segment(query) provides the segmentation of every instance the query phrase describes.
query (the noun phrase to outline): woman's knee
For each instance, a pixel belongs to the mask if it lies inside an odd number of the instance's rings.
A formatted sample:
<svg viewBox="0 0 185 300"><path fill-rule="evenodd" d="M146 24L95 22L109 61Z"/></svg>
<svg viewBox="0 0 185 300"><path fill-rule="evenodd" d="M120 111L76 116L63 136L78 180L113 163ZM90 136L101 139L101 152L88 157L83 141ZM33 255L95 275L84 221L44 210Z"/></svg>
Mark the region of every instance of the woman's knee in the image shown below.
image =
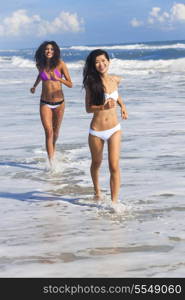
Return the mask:
<svg viewBox="0 0 185 300"><path fill-rule="evenodd" d="M111 174L115 174L115 173L119 172L119 162L117 161L115 162L109 162L109 169Z"/></svg>
<svg viewBox="0 0 185 300"><path fill-rule="evenodd" d="M55 142L58 138L59 134L58 132L57 132L53 132L53 138Z"/></svg>
<svg viewBox="0 0 185 300"><path fill-rule="evenodd" d="M94 169L99 169L102 161L102 159L95 159L97 160L92 160L91 167L96 168Z"/></svg>
<svg viewBox="0 0 185 300"><path fill-rule="evenodd" d="M45 129L45 134L48 139L51 138L53 138L53 132L52 128L49 128Z"/></svg>

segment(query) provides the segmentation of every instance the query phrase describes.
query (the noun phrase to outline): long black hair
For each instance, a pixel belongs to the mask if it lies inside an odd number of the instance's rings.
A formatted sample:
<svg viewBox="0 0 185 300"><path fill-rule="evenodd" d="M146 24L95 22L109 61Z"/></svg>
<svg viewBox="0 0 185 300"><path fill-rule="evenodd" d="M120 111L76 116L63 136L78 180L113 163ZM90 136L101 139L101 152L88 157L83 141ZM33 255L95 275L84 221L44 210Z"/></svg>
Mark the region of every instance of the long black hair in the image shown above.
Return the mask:
<svg viewBox="0 0 185 300"><path fill-rule="evenodd" d="M42 70L43 69L46 67L46 63L47 61L45 55L45 50L48 44L52 45L54 50L54 56L50 59L49 64L50 69L54 69L59 64L60 60L60 56L61 56L60 52L60 48L59 47L55 41L44 41L38 48L35 53L35 56L34 56L36 63L37 67Z"/></svg>
<svg viewBox="0 0 185 300"><path fill-rule="evenodd" d="M96 57L102 55L106 57L108 61L110 60L109 56L107 52L101 49L98 49L94 50L87 56L85 64L83 71L83 84L84 88L88 88L90 92L91 100L92 104L97 105L103 105L105 101L104 90L104 88L101 77L99 73L96 69L95 67Z"/></svg>

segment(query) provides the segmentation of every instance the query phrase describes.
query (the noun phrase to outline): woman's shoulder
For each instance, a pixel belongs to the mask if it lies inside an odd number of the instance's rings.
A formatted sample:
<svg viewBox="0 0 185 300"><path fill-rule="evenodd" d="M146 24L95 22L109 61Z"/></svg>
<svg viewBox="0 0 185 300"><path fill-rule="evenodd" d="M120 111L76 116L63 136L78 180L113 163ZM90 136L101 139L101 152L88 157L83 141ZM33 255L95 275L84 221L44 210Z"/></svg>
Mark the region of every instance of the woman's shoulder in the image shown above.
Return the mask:
<svg viewBox="0 0 185 300"><path fill-rule="evenodd" d="M120 76L114 75L110 75L111 79L115 82L116 82L117 85L119 85L122 79L122 77Z"/></svg>
<svg viewBox="0 0 185 300"><path fill-rule="evenodd" d="M60 60L58 64L59 67L62 67L66 65L64 61L65 60Z"/></svg>

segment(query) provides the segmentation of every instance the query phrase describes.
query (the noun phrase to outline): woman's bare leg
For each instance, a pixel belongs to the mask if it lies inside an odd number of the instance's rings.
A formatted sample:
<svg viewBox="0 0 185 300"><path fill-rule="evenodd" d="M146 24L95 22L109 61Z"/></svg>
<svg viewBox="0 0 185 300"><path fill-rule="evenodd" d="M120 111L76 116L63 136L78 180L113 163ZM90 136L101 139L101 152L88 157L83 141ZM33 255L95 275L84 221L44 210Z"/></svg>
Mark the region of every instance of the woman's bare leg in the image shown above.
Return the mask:
<svg viewBox="0 0 185 300"><path fill-rule="evenodd" d="M111 196L112 202L116 203L117 199L118 200L120 185L120 170L119 165L120 149L121 131L117 131L109 138L108 143L108 156L109 162L110 178L110 182Z"/></svg>
<svg viewBox="0 0 185 300"><path fill-rule="evenodd" d="M50 108L46 105L40 105L40 115L42 124L44 128L45 134L45 140L46 148L48 156L49 161L51 161L53 159L54 155L53 138L53 132L52 117L53 119L52 113L52 109Z"/></svg>
<svg viewBox="0 0 185 300"><path fill-rule="evenodd" d="M91 173L91 175L94 187L95 196L98 198L101 196L101 191L99 183L99 169L102 161L103 153L104 141L97 137L90 134L89 135L89 147L91 152L91 156L92 160L90 169Z"/></svg>
<svg viewBox="0 0 185 300"><path fill-rule="evenodd" d="M56 140L57 141L59 134L59 132L62 121L63 118L65 105L64 102L60 105L60 106L52 110L53 116L52 122L53 130L53 149L55 153Z"/></svg>

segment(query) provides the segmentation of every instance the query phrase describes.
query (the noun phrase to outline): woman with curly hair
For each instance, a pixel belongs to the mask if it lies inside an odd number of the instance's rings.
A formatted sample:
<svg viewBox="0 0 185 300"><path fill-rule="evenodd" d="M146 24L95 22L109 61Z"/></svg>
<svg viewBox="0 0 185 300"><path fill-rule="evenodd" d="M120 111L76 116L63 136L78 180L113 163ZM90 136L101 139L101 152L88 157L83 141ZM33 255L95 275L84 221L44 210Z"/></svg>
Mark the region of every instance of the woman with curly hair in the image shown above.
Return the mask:
<svg viewBox="0 0 185 300"><path fill-rule="evenodd" d="M31 93L35 93L35 90L38 84L42 81L42 88L40 100L40 114L41 120L45 133L46 148L48 156L49 161L51 166L54 158L56 142L59 134L59 131L63 117L65 105L64 99L64 95L62 89L62 84L63 84L70 88L72 87L72 82L66 65L64 61L60 57L60 49L56 42L52 41L44 41L38 48L35 53L35 59L37 68L39 73L34 84L32 88L30 89Z"/></svg>

